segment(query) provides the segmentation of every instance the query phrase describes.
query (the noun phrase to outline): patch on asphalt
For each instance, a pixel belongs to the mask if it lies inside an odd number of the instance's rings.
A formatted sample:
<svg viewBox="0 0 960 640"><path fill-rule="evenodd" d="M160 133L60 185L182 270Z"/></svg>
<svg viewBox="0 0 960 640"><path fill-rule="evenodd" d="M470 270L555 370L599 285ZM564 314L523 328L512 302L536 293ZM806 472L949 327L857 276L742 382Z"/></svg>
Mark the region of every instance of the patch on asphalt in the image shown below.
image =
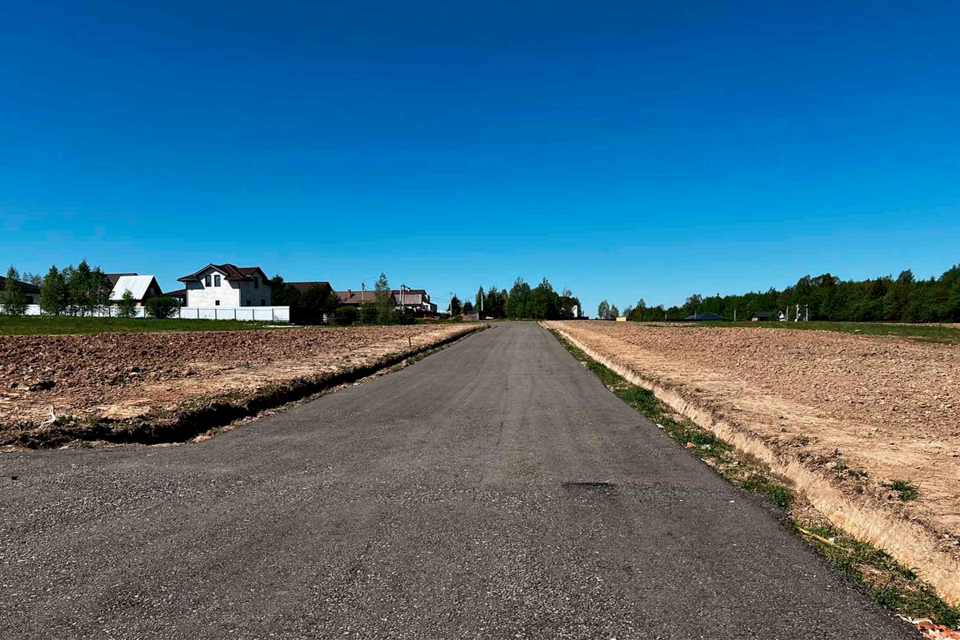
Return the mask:
<svg viewBox="0 0 960 640"><path fill-rule="evenodd" d="M617 486L615 483L596 481L572 481L568 482L563 482L561 485L564 490L586 493L595 493L607 495L612 495L616 494Z"/></svg>

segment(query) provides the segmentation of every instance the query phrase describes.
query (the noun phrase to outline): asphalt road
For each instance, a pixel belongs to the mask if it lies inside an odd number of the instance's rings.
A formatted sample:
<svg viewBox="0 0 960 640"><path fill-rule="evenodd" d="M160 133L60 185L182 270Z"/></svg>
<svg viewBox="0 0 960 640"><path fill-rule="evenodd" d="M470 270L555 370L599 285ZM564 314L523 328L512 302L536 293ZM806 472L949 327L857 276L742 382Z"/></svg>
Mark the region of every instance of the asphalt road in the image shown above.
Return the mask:
<svg viewBox="0 0 960 640"><path fill-rule="evenodd" d="M501 324L407 368L248 425L197 445L31 452L0 457L0 639L17 638L618 638L871 638L912 638L909 627L882 610L779 523L760 499L734 488L610 393L544 330L531 323Z"/></svg>

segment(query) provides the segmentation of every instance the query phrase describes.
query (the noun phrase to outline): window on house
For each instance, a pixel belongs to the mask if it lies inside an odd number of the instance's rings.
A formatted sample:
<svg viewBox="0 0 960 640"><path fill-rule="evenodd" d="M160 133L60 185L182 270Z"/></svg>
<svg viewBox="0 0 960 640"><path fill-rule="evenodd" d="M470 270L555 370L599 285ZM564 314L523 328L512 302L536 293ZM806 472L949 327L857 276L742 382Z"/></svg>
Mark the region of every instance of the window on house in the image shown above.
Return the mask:
<svg viewBox="0 0 960 640"><path fill-rule="evenodd" d="M216 306L219 306L220 304L220 300L216 300L215 303Z"/></svg>
<svg viewBox="0 0 960 640"><path fill-rule="evenodd" d="M247 299L245 303L245 306L252 306L251 304L251 300Z"/></svg>
<svg viewBox="0 0 960 640"><path fill-rule="evenodd" d="M261 299L261 306L266 306L266 304L265 299Z"/></svg>
<svg viewBox="0 0 960 640"><path fill-rule="evenodd" d="M215 275L214 278L214 284L217 288L221 286L221 276L219 275Z"/></svg>
<svg viewBox="0 0 960 640"><path fill-rule="evenodd" d="M211 286L211 274L210 276L209 274L205 276L205 280L204 284L208 287Z"/></svg>
<svg viewBox="0 0 960 640"><path fill-rule="evenodd" d="M258 289L259 282L258 277L254 276L253 279L253 285L254 289Z"/></svg>

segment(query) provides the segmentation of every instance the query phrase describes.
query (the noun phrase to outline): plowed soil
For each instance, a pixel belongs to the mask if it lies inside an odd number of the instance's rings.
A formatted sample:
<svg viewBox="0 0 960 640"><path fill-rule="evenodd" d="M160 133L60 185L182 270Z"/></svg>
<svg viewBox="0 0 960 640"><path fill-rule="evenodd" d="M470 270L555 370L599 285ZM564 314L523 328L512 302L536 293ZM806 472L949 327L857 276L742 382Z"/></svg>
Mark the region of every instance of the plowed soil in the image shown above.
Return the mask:
<svg viewBox="0 0 960 640"><path fill-rule="evenodd" d="M825 331L793 331L772 329L693 327L594 322L545 323L563 331L585 345L648 381L672 390L697 407L708 409L713 416L741 427L779 451L791 451L808 466L818 466L833 482L849 485L852 491L872 493L906 518L934 527L947 547L960 551L960 347L889 337L861 336ZM887 486L892 480L907 480L920 491L917 499L905 502Z"/></svg>
<svg viewBox="0 0 960 640"><path fill-rule="evenodd" d="M462 325L423 325L415 326L338 328L298 328L263 331L225 332L112 333L89 335L0 337L0 432L33 427L50 417L52 407L57 415L88 419L107 418L121 420L176 410L197 399L236 392L240 394L301 378L372 365L385 356L424 348L471 329Z"/></svg>

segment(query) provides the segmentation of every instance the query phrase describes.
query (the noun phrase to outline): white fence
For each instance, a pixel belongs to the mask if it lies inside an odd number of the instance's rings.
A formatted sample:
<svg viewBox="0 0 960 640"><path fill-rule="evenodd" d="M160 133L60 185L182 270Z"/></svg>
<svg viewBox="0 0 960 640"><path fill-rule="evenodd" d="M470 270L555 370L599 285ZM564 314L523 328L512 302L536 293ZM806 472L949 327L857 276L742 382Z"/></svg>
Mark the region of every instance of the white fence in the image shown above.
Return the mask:
<svg viewBox="0 0 960 640"><path fill-rule="evenodd" d="M232 307L222 307L216 306L207 308L191 307L180 307L172 318L223 320L253 321L290 322L290 306ZM98 309L91 314L95 317L118 317L118 307L112 306ZM35 316L42 315L39 305L27 305L26 315ZM145 307L135 307L134 312L134 317L141 318L145 317Z"/></svg>

